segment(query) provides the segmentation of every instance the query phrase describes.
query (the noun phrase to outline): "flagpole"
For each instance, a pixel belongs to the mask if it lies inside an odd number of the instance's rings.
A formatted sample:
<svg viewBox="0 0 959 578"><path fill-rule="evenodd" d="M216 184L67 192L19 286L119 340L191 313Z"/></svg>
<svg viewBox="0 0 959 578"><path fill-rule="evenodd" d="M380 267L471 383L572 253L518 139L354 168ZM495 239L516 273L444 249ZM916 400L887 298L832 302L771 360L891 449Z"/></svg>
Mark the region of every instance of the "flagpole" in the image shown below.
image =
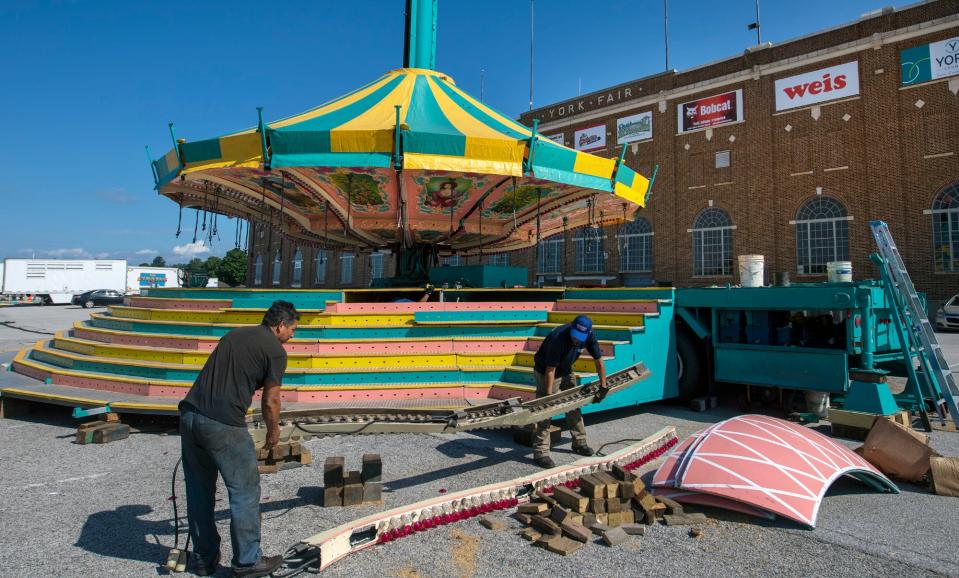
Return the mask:
<svg viewBox="0 0 959 578"><path fill-rule="evenodd" d="M756 18L756 26L757 40L757 44L762 44L761 35L760 12L760 0L755 0Z"/></svg>
<svg viewBox="0 0 959 578"><path fill-rule="evenodd" d="M533 110L534 66L534 22L535 12L534 8L535 0L530 0L530 77L529 81L530 85L529 106L529 110Z"/></svg>
<svg viewBox="0 0 959 578"><path fill-rule="evenodd" d="M664 35L665 57L665 70L668 71L669 69L668 41L668 0L664 0Z"/></svg>

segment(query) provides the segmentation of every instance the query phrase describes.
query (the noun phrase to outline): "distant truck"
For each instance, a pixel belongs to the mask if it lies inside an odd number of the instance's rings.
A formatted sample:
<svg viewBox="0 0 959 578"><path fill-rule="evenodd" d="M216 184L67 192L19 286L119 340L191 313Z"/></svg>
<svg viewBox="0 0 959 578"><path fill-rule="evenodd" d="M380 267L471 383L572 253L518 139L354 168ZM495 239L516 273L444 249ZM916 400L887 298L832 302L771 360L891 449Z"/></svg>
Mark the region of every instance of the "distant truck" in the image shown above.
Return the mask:
<svg viewBox="0 0 959 578"><path fill-rule="evenodd" d="M90 290L99 289L115 290L123 293L126 287L127 264L126 260L67 260L45 259L6 259L3 267L2 294L16 301L43 304L69 304L74 295Z"/></svg>
<svg viewBox="0 0 959 578"><path fill-rule="evenodd" d="M179 269L170 267L161 267L127 266L126 294L131 295L139 295L141 288L165 288L169 287L173 288L181 286L179 273Z"/></svg>

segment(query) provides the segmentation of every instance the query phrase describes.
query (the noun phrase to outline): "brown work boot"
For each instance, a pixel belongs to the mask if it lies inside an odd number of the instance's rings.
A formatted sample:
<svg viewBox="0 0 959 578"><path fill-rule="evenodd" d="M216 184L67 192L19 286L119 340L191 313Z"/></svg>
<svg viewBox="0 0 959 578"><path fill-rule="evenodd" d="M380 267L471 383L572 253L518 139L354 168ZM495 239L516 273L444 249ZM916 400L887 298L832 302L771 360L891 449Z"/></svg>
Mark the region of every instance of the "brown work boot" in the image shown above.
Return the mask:
<svg viewBox="0 0 959 578"><path fill-rule="evenodd" d="M194 574L202 577L215 575L221 559L221 553L218 551L212 561L206 562L203 561L197 556L194 569Z"/></svg>
<svg viewBox="0 0 959 578"><path fill-rule="evenodd" d="M547 456L542 456L534 457L534 462L539 466L545 469L547 469L555 467L555 463L550 456L546 455Z"/></svg>
<svg viewBox="0 0 959 578"><path fill-rule="evenodd" d="M235 578L258 578L269 575L278 569L282 563L283 557L279 555L275 556L262 556L256 564L250 566L238 567L233 567L233 574Z"/></svg>

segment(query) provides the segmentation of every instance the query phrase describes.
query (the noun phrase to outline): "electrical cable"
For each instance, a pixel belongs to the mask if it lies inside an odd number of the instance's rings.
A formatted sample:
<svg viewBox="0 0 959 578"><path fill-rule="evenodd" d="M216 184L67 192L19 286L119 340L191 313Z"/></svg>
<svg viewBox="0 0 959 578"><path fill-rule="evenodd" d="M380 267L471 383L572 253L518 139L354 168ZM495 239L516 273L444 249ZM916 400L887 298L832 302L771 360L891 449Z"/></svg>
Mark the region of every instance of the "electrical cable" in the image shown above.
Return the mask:
<svg viewBox="0 0 959 578"><path fill-rule="evenodd" d="M630 438L622 439L606 443L601 446L595 451L595 455L601 457L606 455L601 451L606 447L611 445L615 445L623 443L631 443L644 441L642 439Z"/></svg>

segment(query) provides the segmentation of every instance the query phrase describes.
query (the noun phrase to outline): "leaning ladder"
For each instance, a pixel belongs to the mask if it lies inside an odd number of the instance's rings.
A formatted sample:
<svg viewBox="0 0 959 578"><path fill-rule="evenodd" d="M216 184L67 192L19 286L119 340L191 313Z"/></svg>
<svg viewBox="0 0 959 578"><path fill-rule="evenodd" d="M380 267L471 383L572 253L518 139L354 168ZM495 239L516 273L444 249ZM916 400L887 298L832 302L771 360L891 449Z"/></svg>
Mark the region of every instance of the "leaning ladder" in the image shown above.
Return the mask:
<svg viewBox="0 0 959 578"><path fill-rule="evenodd" d="M923 306L890 233L887 223L878 220L869 223L882 260L876 260L884 270L889 281L886 289L893 302L895 313L899 315L908 334L910 343L902 343L907 363L911 363L910 345L919 359L923 372L935 394L933 398L939 418L944 418L944 405L954 422L959 427L959 386L943 354L934 330L927 317Z"/></svg>

